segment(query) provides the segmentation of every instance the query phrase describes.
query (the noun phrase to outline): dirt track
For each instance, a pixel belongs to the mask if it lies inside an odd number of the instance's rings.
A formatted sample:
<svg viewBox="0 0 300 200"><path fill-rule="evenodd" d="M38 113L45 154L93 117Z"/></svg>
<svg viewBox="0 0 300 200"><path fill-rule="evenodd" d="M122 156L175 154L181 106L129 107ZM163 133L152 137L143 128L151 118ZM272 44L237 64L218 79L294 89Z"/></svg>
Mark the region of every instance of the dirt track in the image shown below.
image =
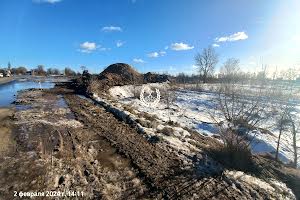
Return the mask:
<svg viewBox="0 0 300 200"><path fill-rule="evenodd" d="M57 91L49 92L35 90L22 93L18 98L18 103L29 106L15 113L17 133L16 135L17 149L14 156L1 163L0 174L2 178L0 182L1 187L0 196L4 199L11 199L15 191L76 191L83 192L84 197L77 197L80 199L108 198L119 199L134 199L147 195L147 188L137 174L136 170L132 167L129 160L117 154L115 149L98 133L99 129L96 133L90 128L84 126L79 122L75 120L72 114Z"/></svg>
<svg viewBox="0 0 300 200"><path fill-rule="evenodd" d="M2 157L7 156L8 153L13 149L15 144L13 141L13 139L11 134L12 130L11 131L12 125L11 117L13 116L14 110L10 108L0 108L0 139L1 137L0 144L0 160L1 158Z"/></svg>
<svg viewBox="0 0 300 200"><path fill-rule="evenodd" d="M201 153L198 157L188 158L192 163L192 167L186 167L181 156L176 152L167 148L160 142L153 144L128 125L120 121L100 106L96 105L91 101L82 98L65 89L58 88L50 90L34 90L22 92L17 99L18 109L14 115L15 126L13 136L16 143L16 148L12 149L9 157L1 157L0 168L0 199L20 199L13 196L15 191L19 192L38 191L69 191L80 192L69 199L249 199L253 198L262 199L269 199L268 194L262 190L212 171Z"/></svg>

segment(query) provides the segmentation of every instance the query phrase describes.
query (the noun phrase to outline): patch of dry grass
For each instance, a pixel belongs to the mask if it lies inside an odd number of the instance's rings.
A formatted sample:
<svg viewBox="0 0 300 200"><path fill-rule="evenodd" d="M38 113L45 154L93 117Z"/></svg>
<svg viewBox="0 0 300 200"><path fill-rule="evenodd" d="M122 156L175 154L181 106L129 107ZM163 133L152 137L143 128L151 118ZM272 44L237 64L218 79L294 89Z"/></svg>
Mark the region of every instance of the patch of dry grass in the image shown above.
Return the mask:
<svg viewBox="0 0 300 200"><path fill-rule="evenodd" d="M173 129L169 127L165 127L159 132L161 132L165 135L168 136L172 136L174 131L173 130Z"/></svg>
<svg viewBox="0 0 300 200"><path fill-rule="evenodd" d="M139 115L139 117L142 117L146 119L146 120L153 121L157 119L158 117L155 115L150 114L145 112L140 112Z"/></svg>
<svg viewBox="0 0 300 200"><path fill-rule="evenodd" d="M211 151L209 152L212 157L213 158L220 163L226 168L231 169L242 171L251 172L255 171L254 163L250 149L246 148L243 148L239 146L230 146L222 145L221 147L215 148L211 148Z"/></svg>

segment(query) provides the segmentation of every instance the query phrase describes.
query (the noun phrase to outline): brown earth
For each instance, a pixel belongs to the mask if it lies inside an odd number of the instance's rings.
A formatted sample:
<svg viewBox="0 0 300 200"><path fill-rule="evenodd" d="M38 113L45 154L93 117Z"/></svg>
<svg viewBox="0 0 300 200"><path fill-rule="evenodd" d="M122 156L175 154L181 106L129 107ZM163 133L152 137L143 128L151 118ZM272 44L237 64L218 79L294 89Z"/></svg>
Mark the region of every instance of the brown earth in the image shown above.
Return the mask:
<svg viewBox="0 0 300 200"><path fill-rule="evenodd" d="M97 80L98 80L97 87L99 87L103 89L107 89L108 87L115 86L119 86L131 84L138 84L149 83L160 82L164 82L168 80L168 76L166 75L161 75L149 72L145 74L142 74L138 72L131 66L127 64L123 63L116 63L109 66L102 72L98 75Z"/></svg>
<svg viewBox="0 0 300 200"><path fill-rule="evenodd" d="M102 72L100 73L98 79L99 77L100 82L109 86L120 85L133 84L142 83L143 81L143 75L136 71L134 68L127 64L123 63L117 63L109 66Z"/></svg>
<svg viewBox="0 0 300 200"><path fill-rule="evenodd" d="M258 190L256 192L251 186L244 185L242 191L234 187L235 180L223 176L221 171L210 169L210 163L204 163L205 159L199 155L199 157L194 157L194 168L189 168L185 169L181 159L172 151L167 151L163 147L156 144L149 143L145 138L127 125L118 121L112 114L105 111L104 109L94 105L93 103L69 94L66 98L77 119L97 130L105 130L100 134L106 139L123 155L130 159L133 165L145 179L146 183L150 184L152 198L175 199L247 199L253 198L251 195L258 197L262 195L266 196L263 191Z"/></svg>
<svg viewBox="0 0 300 200"><path fill-rule="evenodd" d="M15 191L22 192L35 191L76 191L83 192L84 196L78 199L94 199L98 198L105 199L136 199L142 196L147 196L148 190L142 180L137 175L137 171L131 165L128 159L116 153L116 149L111 146L98 132L99 130L95 132L87 126L83 126L80 122L75 120L73 115L67 107L62 97L58 91L48 91L32 90L20 94L17 100L18 104L27 105L31 107L16 112L15 117L17 130L16 134L17 150L14 156L0 163L0 199L14 199L13 195Z"/></svg>
<svg viewBox="0 0 300 200"><path fill-rule="evenodd" d="M98 75L89 74L86 70L81 77L77 77L71 84L71 88L77 91L77 93L86 94L90 94L94 93L101 94L105 95L105 91L107 91L110 87L115 86L120 86L132 84L134 85L138 85L146 83L164 82L169 80L169 75L162 75L149 72L145 74L142 74L138 72L131 66L127 64L123 63L116 63L109 66L102 72Z"/></svg>
<svg viewBox="0 0 300 200"><path fill-rule="evenodd" d="M0 199L20 199L13 196L14 191L78 191L83 193L72 199L272 199L276 199L275 194L270 194L262 189L224 175L221 168L215 168L216 164L207 159L207 155L203 152L191 157L165 146L163 142L153 143L133 128L118 119L112 114L90 100L80 97L69 90L61 88L57 88L49 90L31 90L20 93L16 101L20 106L13 116L15 125L13 135L16 142L16 148L12 152L14 156L4 158L0 163ZM200 145L209 145L210 141L200 136L192 138Z"/></svg>
<svg viewBox="0 0 300 200"><path fill-rule="evenodd" d="M143 75L144 77L144 82L147 83L153 83L157 82L159 83L167 81L171 78L168 77L168 75L162 75L149 72Z"/></svg>
<svg viewBox="0 0 300 200"><path fill-rule="evenodd" d="M14 110L10 108L0 108L0 151L0 160L10 152L13 151L15 144L12 134L13 124L11 120L12 115L13 117Z"/></svg>

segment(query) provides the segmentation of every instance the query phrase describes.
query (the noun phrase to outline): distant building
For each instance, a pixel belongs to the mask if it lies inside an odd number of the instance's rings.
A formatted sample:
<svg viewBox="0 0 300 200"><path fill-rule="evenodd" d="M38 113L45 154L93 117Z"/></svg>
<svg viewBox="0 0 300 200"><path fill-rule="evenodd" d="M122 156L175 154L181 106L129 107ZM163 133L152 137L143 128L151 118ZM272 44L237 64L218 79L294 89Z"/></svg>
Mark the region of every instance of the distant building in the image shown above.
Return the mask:
<svg viewBox="0 0 300 200"><path fill-rule="evenodd" d="M12 75L11 71L8 69L6 71L5 69L4 76L7 77L11 77Z"/></svg>

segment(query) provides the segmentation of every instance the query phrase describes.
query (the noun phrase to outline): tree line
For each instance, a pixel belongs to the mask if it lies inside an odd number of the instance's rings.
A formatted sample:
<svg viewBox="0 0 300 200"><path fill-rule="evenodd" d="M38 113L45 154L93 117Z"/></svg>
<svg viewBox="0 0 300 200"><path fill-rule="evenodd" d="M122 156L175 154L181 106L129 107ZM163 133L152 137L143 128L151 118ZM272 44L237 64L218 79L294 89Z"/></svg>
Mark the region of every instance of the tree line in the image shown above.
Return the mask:
<svg viewBox="0 0 300 200"><path fill-rule="evenodd" d="M67 67L65 69L61 70L60 70L56 68L48 68L46 71L45 68L43 65L39 65L34 69L32 70L32 74L35 75L43 76L48 75L60 75L71 76L75 76L77 73L73 70L71 68Z"/></svg>
<svg viewBox="0 0 300 200"><path fill-rule="evenodd" d="M266 65L261 64L261 70L258 72L245 72L241 70L240 65L240 60L235 58L230 58L225 61L222 65L218 74L215 73L217 64L219 63L219 56L216 52L212 46L205 48L200 52L196 54L195 59L195 64L197 68L197 73L190 75L183 73L185 72L180 73L176 76L174 78L177 83L186 84L206 83L221 82L228 82L232 81L246 83L255 81L280 80L287 80L291 74L300 74L294 68L290 68L279 72L277 69L271 74L268 74ZM300 80L300 77L297 78Z"/></svg>
<svg viewBox="0 0 300 200"><path fill-rule="evenodd" d="M216 83L215 88L209 89L216 94L216 99L212 99L214 107L209 114L213 122L216 126L218 134L223 143L223 147L214 152L217 159L225 165L239 170L250 169L252 161L251 145L255 145L257 137L261 134L272 134L269 130L278 130L278 134L275 135L276 144L275 151L268 155L280 163L280 153L282 149L287 150L292 153L293 157L290 165L296 169L298 165L300 145L300 121L297 115L297 102L300 96L300 84L294 80L299 80L299 72L294 68L290 68L281 71L275 70L272 74L268 74L266 65L261 65L261 69L258 73L243 72L240 67L240 61L235 58L228 58L222 65L218 74L215 74L216 66L219 60L219 56L212 47L208 47L195 56L195 63L198 70L198 74L188 75L184 73L180 73L176 76L172 77L173 83L186 84L184 87L188 87L190 83L192 88L202 91L202 83ZM196 88L192 85L196 83ZM173 91L168 91L171 95ZM269 127L265 127L267 123Z"/></svg>
<svg viewBox="0 0 300 200"><path fill-rule="evenodd" d="M9 70L13 75L25 75L29 72L33 75L43 76L50 75L58 75L73 76L77 75L77 73L69 67L67 67L62 70L61 70L57 68L48 68L46 69L43 65L39 65L35 68L31 70L29 70L25 67L24 66L16 67L12 67L10 63L9 62L7 68L0 68L0 73L6 74L5 73Z"/></svg>
<svg viewBox="0 0 300 200"><path fill-rule="evenodd" d="M223 64L217 77L213 75L218 60L218 56L213 48L209 47L196 55L195 60L198 67L198 77L201 82L206 83L213 80L219 82L217 92L218 96L216 102L214 112L210 114L218 129L219 134L224 144L224 148L220 150L222 159L231 167L243 168L248 166L251 161L251 154L250 145L252 145L258 134L267 134L262 132L269 130L259 128L264 126L270 119L274 119L272 123L268 129L276 129L280 132L276 137L276 149L273 156L276 161L279 161L280 152L282 148L286 148L294 155L291 164L296 169L298 165L300 144L300 121L297 115L297 103L294 103L299 100L300 89L299 84L294 80L299 80L299 72L294 68L289 68L280 72L276 70L272 74L268 74L266 65L261 65L261 70L257 73L246 73L241 70L239 60L234 58L227 59ZM197 80L197 76L187 76L183 74L179 74L176 78L177 82L185 83L191 81Z"/></svg>

